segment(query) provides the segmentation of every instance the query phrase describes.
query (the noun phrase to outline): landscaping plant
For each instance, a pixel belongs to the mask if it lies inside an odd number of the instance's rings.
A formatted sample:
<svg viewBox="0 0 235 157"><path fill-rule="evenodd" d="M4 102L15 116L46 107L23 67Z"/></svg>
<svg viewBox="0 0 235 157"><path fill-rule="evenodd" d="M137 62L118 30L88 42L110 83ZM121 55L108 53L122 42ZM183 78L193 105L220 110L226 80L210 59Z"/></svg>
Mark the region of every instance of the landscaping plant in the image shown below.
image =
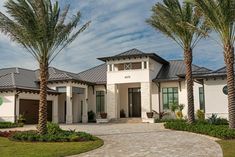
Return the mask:
<svg viewBox="0 0 235 157"><path fill-rule="evenodd" d="M204 121L205 119L205 114L203 110L197 110L196 115L198 120L200 121Z"/></svg>
<svg viewBox="0 0 235 157"><path fill-rule="evenodd" d="M38 131L32 131L34 130L29 131L25 131L9 132L4 132L0 133L0 137L2 134L2 137L10 137L8 138L14 141L25 141L34 142L38 141L43 142L75 142L88 141L92 141L96 140L96 137L84 132L77 132L74 130L68 130L70 131L63 130L60 128L58 124L51 123L47 123L47 134L41 135L36 132Z"/></svg>

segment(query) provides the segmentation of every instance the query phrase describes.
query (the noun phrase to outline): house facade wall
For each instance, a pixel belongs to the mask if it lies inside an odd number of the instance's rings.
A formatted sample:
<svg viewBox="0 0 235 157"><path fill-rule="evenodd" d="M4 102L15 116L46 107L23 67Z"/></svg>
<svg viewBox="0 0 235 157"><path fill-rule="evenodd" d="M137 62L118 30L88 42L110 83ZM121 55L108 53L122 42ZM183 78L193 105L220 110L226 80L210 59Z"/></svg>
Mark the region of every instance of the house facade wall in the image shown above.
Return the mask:
<svg viewBox="0 0 235 157"><path fill-rule="evenodd" d="M224 94L223 91L224 86L227 86L226 79L222 79L216 78L218 79L212 79L204 80L205 96L205 107L206 117L211 116L211 114L215 113L219 116L224 118L228 118L228 102L227 95Z"/></svg>
<svg viewBox="0 0 235 157"><path fill-rule="evenodd" d="M5 121L14 122L14 113L15 105L14 107L15 101L15 92L8 92L6 93L0 93L0 97L2 98L3 102L3 103L0 107L0 121Z"/></svg>

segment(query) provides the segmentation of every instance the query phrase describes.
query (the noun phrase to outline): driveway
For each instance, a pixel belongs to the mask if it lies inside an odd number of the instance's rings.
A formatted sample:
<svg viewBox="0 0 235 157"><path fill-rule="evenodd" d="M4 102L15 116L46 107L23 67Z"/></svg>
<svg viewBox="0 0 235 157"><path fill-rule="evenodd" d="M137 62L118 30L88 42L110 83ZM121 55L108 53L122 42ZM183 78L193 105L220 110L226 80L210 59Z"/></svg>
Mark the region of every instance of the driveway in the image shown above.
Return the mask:
<svg viewBox="0 0 235 157"><path fill-rule="evenodd" d="M100 148L90 152L78 155L72 157L222 157L222 151L219 145L211 138L204 136L191 133L175 131L168 130L164 129L163 124L108 124L98 125L94 124L92 125L81 125L75 126L63 125L62 127L65 129L75 129L81 131L85 131L95 135L103 139L104 141L104 146Z"/></svg>
<svg viewBox="0 0 235 157"><path fill-rule="evenodd" d="M72 156L73 157L222 157L222 151L219 145L215 141L215 139L205 136L185 132L173 131L164 129L163 124L148 124L140 123L138 124L89 124L85 125L81 124L73 125L61 125L62 128L67 129L75 129L78 131L83 131L88 132L97 136L104 140L104 145L100 148L93 151L78 155ZM35 129L35 126L26 126L22 129L19 130L24 130Z"/></svg>

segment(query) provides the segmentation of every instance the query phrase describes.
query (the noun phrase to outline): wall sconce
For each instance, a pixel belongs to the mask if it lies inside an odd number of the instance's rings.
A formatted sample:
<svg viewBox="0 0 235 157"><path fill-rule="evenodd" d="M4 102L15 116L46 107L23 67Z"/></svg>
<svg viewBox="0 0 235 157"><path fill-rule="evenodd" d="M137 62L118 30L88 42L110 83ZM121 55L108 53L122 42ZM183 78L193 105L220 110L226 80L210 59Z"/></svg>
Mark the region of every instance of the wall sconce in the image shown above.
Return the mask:
<svg viewBox="0 0 235 157"><path fill-rule="evenodd" d="M73 98L74 97L70 97L71 102Z"/></svg>

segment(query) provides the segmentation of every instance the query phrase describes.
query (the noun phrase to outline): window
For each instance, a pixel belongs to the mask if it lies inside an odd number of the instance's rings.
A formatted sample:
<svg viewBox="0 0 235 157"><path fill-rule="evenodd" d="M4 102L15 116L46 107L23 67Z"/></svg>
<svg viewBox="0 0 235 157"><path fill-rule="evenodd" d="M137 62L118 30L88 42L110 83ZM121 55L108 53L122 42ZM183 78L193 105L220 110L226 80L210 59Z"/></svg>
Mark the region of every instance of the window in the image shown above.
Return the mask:
<svg viewBox="0 0 235 157"><path fill-rule="evenodd" d="M125 63L124 66L124 70L131 70L132 68L132 64L130 63Z"/></svg>
<svg viewBox="0 0 235 157"><path fill-rule="evenodd" d="M105 93L104 91L96 91L96 112L99 113L104 112L105 101L104 97Z"/></svg>
<svg viewBox="0 0 235 157"><path fill-rule="evenodd" d="M199 87L199 100L200 106L200 110L205 110L205 106L204 95L204 91L203 87Z"/></svg>
<svg viewBox="0 0 235 157"><path fill-rule="evenodd" d="M147 69L147 62L145 60L144 65L144 69Z"/></svg>
<svg viewBox="0 0 235 157"><path fill-rule="evenodd" d="M175 103L178 104L178 89L177 87L175 88L164 88L162 89L163 99L163 109L165 110L170 109L170 106Z"/></svg>

